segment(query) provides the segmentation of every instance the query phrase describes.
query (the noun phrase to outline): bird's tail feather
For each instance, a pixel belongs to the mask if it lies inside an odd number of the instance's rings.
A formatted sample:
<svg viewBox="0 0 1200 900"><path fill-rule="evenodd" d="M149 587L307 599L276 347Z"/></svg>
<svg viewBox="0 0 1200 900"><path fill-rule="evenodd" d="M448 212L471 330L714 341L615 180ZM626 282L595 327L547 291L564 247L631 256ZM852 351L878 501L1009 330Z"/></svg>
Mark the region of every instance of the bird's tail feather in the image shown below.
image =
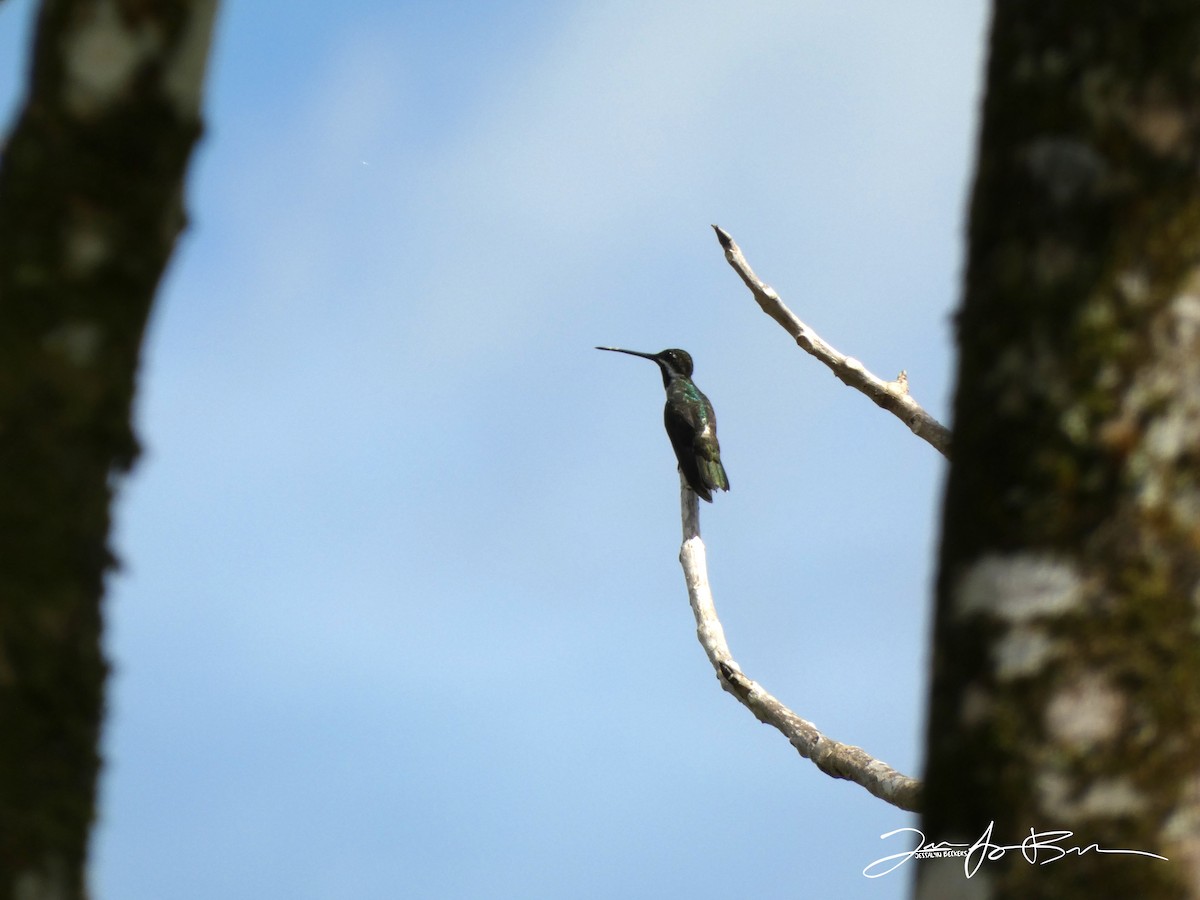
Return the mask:
<svg viewBox="0 0 1200 900"><path fill-rule="evenodd" d="M728 478L723 466L719 460L706 460L700 459L698 464L700 479L705 486L711 490L729 491L729 486Z"/></svg>

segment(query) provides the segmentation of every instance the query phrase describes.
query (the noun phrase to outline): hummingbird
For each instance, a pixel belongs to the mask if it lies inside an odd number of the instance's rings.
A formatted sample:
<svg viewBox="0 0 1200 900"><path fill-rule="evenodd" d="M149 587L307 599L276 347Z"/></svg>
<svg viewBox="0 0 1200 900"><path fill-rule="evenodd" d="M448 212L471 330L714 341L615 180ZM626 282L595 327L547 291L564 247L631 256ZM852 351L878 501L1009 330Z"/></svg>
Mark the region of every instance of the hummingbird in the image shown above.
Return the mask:
<svg viewBox="0 0 1200 900"><path fill-rule="evenodd" d="M666 393L664 412L665 427L678 461L679 468L693 492L711 504L713 490L729 491L728 478L720 458L720 450L717 438L715 413L709 400L692 381L693 358L683 349L669 349L653 354L612 347L597 347L597 349L627 354L654 361L660 369Z"/></svg>

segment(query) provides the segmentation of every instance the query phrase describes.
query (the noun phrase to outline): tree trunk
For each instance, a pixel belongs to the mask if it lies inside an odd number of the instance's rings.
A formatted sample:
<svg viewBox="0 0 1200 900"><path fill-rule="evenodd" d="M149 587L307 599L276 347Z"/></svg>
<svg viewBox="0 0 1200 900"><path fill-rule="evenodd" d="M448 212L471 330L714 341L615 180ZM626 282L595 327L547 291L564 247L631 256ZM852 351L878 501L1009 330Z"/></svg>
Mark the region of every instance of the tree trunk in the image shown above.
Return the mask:
<svg viewBox="0 0 1200 900"><path fill-rule="evenodd" d="M1200 161L1200 4L1176 0L1123 3L1088 0L996 0L977 172L970 214L965 296L958 320L959 368L938 580L923 830L927 841L975 843L991 822L990 845L1018 845L1033 832L1070 831L1029 861L1017 850L967 860L977 871L964 883L964 858L918 864L917 896L1075 897L1200 897ZM1170 858L1088 852L1040 865L1068 849L1102 848L1146 851Z"/></svg>
<svg viewBox="0 0 1200 900"><path fill-rule="evenodd" d="M130 415L141 342L154 293L184 221L181 198L186 162L199 133L200 93L216 0L46 0L39 15L28 98L0 159L0 847L0 900L82 897L99 762L98 745L107 669L101 646L103 579L113 560L107 544L114 477L129 470L138 452Z"/></svg>

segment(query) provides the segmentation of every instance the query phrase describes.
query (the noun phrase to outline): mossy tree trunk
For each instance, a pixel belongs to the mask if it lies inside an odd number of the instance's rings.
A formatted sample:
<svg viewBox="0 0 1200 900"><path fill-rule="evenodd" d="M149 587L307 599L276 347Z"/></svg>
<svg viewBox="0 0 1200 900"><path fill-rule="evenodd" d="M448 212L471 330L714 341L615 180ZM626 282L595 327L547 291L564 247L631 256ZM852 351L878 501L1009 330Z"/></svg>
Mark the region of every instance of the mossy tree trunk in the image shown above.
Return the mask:
<svg viewBox="0 0 1200 900"><path fill-rule="evenodd" d="M95 796L106 671L101 645L103 577L114 561L107 546L114 477L129 470L138 451L130 420L141 341L154 294L184 221L181 197L187 160L198 135L201 88L216 0L45 0L38 18L27 99L0 157L0 900L82 897Z"/></svg>
<svg viewBox="0 0 1200 900"><path fill-rule="evenodd" d="M992 822L991 845L1016 845L1033 832L1070 831L1057 847L1134 849L1170 859L1091 852L1039 866L1014 851L982 864L970 882L964 882L963 860L918 863L917 896L1076 897L1200 897L1200 4L1183 0L996 0L976 179L970 213L965 294L957 326L960 359L939 571L923 829L927 841L975 842ZM1059 850L1043 848L1038 864Z"/></svg>

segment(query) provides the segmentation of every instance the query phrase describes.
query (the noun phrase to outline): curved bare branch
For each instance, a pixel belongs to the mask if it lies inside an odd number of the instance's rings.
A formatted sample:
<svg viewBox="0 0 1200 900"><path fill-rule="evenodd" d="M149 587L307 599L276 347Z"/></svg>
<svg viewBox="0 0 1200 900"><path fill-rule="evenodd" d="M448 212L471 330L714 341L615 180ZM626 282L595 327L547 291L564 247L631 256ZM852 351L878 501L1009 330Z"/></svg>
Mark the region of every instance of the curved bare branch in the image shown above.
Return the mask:
<svg viewBox="0 0 1200 900"><path fill-rule="evenodd" d="M720 227L712 225L728 262L751 291L758 305L785 329L802 349L822 362L845 384L860 391L881 407L901 419L913 432L945 456L950 456L951 432L915 401L909 392L907 374L902 371L894 382L886 382L868 371L859 360L842 354L826 342L783 303L777 292L754 273L734 239Z"/></svg>
<svg viewBox="0 0 1200 900"><path fill-rule="evenodd" d="M916 811L920 800L922 782L898 772L858 747L841 743L823 735L815 725L799 716L745 674L733 658L717 615L707 573L705 547L699 533L698 499L681 478L681 503L683 539L680 555L690 602L696 622L698 638L723 687L762 722L776 728L803 757L810 759L827 775L855 782L877 797L901 809Z"/></svg>

